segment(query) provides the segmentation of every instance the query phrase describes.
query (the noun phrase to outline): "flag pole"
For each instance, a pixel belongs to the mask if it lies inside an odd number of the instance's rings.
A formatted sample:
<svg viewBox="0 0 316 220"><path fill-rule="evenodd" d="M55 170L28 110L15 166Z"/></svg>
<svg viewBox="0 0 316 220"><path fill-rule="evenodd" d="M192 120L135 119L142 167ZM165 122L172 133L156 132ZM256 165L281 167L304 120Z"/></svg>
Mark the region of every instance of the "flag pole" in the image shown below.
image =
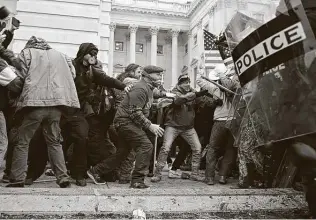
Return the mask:
<svg viewBox="0 0 316 220"><path fill-rule="evenodd" d="M201 76L202 78L213 84L226 91L227 92L228 92L235 95L240 95L236 93L221 85L212 80L211 80L204 76Z"/></svg>

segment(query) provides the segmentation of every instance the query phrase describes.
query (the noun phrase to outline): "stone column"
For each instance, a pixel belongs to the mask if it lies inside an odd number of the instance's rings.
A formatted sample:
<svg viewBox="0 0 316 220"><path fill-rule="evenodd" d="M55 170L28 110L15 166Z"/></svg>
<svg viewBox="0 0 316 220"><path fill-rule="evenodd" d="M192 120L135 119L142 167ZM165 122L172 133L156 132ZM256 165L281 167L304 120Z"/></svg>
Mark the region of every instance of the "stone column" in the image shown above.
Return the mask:
<svg viewBox="0 0 316 220"><path fill-rule="evenodd" d="M145 36L146 44L147 52L151 46L151 35L150 34L146 34ZM146 64L150 63L151 62L151 58L147 53L146 55Z"/></svg>
<svg viewBox="0 0 316 220"><path fill-rule="evenodd" d="M180 32L180 30L178 29L173 29L171 30L172 38L172 82L172 86L175 86L177 82L178 74L178 36Z"/></svg>
<svg viewBox="0 0 316 220"><path fill-rule="evenodd" d="M129 26L130 34L130 63L135 63L136 57L136 34L138 27L138 26L133 24Z"/></svg>
<svg viewBox="0 0 316 220"><path fill-rule="evenodd" d="M209 11L209 30L207 30L211 33L215 31L213 31L215 25L216 25L214 21L215 21L215 17L214 16L215 12L215 8L213 6Z"/></svg>
<svg viewBox="0 0 316 220"><path fill-rule="evenodd" d="M187 63L188 67L188 70L191 81L191 86L195 85L194 84L194 74L191 67L192 57L192 47L193 43L192 36L192 31L191 29L188 33L187 31L188 41L188 65Z"/></svg>
<svg viewBox="0 0 316 220"><path fill-rule="evenodd" d="M199 57L201 57L204 51L204 35L202 25L202 20L200 20L197 25L198 29L197 35L198 43L198 51Z"/></svg>
<svg viewBox="0 0 316 220"><path fill-rule="evenodd" d="M159 29L160 28L156 26L149 28L149 31L151 35L151 65L157 65L157 37Z"/></svg>
<svg viewBox="0 0 316 220"><path fill-rule="evenodd" d="M110 26L110 32L109 45L109 49L108 66L108 74L112 76L113 76L113 67L114 51L114 47L115 41L114 37L116 26L116 24L112 22L111 21L109 28Z"/></svg>
<svg viewBox="0 0 316 220"><path fill-rule="evenodd" d="M164 88L168 90L170 90L172 87L172 74L169 73L172 72L172 37L169 35L168 34L165 38L165 47L164 51L165 57L165 65L167 70L167 74L164 75Z"/></svg>

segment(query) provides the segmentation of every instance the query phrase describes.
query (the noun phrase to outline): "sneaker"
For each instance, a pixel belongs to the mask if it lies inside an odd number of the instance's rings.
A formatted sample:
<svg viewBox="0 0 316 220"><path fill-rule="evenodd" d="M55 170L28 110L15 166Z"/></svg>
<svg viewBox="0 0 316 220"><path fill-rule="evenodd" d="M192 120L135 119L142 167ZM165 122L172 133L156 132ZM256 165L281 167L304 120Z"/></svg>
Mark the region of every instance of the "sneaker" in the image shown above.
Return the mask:
<svg viewBox="0 0 316 220"><path fill-rule="evenodd" d="M90 179L92 179L95 184L98 185L104 185L106 184L106 180L105 182L97 173L94 173L92 169L90 169L87 171L87 175L88 175Z"/></svg>
<svg viewBox="0 0 316 220"><path fill-rule="evenodd" d="M160 176L162 175L156 175L151 178L151 182L157 183L155 182L160 182L162 177Z"/></svg>
<svg viewBox="0 0 316 220"><path fill-rule="evenodd" d="M78 186L85 187L87 184L86 180L84 179L76 179L76 185Z"/></svg>
<svg viewBox="0 0 316 220"><path fill-rule="evenodd" d="M172 179L180 179L182 174L183 173L179 170L169 170L168 177Z"/></svg>
<svg viewBox="0 0 316 220"><path fill-rule="evenodd" d="M2 180L3 183L9 183L9 176L6 174L4 174Z"/></svg>
<svg viewBox="0 0 316 220"><path fill-rule="evenodd" d="M144 189L149 188L149 186L142 182L135 182L131 184L130 188L140 189Z"/></svg>
<svg viewBox="0 0 316 220"><path fill-rule="evenodd" d="M24 182L14 182L10 183L4 187L9 187L20 188L24 188Z"/></svg>

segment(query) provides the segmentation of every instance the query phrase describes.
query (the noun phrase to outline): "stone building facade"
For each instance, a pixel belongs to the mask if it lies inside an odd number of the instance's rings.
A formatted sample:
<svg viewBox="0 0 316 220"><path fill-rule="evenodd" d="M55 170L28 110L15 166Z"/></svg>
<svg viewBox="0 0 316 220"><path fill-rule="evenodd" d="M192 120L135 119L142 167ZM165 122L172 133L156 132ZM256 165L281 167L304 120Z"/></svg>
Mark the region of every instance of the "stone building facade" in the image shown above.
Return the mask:
<svg viewBox="0 0 316 220"><path fill-rule="evenodd" d="M261 21L269 19L269 11L274 11L278 0L194 0L190 1L184 0L34 0L2 0L21 21L21 28L17 31L11 48L17 53L21 51L29 38L33 35L46 39L52 47L61 51L74 58L80 44L84 42L93 42L100 48L99 59L104 63L104 68L109 75L115 75L120 72L130 63L134 62L143 66L151 64L161 66L166 70L165 79L165 88L169 89L176 84L178 76L182 73L188 72L192 78L193 85L198 64L204 51L203 40L203 28L215 34L219 34L229 22L235 11L238 10Z"/></svg>

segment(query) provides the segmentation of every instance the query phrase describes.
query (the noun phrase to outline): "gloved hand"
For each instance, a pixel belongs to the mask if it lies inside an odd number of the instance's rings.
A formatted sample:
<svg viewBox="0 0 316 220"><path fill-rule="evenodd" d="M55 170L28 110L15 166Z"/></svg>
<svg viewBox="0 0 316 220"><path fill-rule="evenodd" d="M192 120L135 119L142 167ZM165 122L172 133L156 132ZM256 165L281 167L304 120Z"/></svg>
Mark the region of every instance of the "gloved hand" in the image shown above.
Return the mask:
<svg viewBox="0 0 316 220"><path fill-rule="evenodd" d="M176 96L176 94L167 92L166 94L166 98L175 98Z"/></svg>
<svg viewBox="0 0 316 220"><path fill-rule="evenodd" d="M216 106L222 106L223 105L223 101L220 99L216 99L215 102Z"/></svg>
<svg viewBox="0 0 316 220"><path fill-rule="evenodd" d="M196 97L200 97L205 95L209 93L208 92L207 90L202 90L199 92L195 92L196 96Z"/></svg>
<svg viewBox="0 0 316 220"><path fill-rule="evenodd" d="M14 66L17 70L21 71L22 70L22 66L19 59L17 58L14 59L10 62L12 62L12 66Z"/></svg>
<svg viewBox="0 0 316 220"><path fill-rule="evenodd" d="M7 89L14 94L19 95L22 91L24 82L23 81L20 77L16 77L15 79L10 82L7 86Z"/></svg>

